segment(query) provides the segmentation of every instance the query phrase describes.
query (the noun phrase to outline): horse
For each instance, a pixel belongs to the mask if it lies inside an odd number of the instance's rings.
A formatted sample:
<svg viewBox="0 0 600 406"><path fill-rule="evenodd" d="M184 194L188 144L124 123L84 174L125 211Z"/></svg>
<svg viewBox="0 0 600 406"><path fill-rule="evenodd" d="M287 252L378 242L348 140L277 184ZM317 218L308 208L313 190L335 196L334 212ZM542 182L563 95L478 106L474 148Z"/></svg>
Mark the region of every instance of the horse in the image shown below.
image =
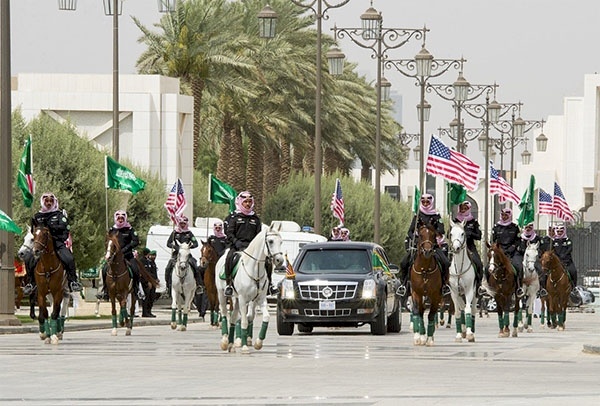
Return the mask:
<svg viewBox="0 0 600 406"><path fill-rule="evenodd" d="M548 309L549 313L548 320L551 324L551 328L557 328L558 332L565 329L566 312L569 296L571 292L571 283L569 277L560 260L553 250L544 252L541 258L541 263L543 271L548 273L546 284L546 289L548 293L547 300Z"/></svg>
<svg viewBox="0 0 600 406"><path fill-rule="evenodd" d="M451 328L451 321L454 314L455 316L455 307L451 297L443 296L439 308L439 326L443 326L446 325L446 328ZM448 314L447 321L444 319L444 315L447 311Z"/></svg>
<svg viewBox="0 0 600 406"><path fill-rule="evenodd" d="M34 267L33 262L35 262L33 255L33 243L34 237L31 231L31 227L28 226L27 232L24 238L23 244L21 246L18 251L18 256L23 262L25 267ZM37 304L35 291L29 295L30 311L30 319L36 319L35 308L36 304ZM22 288L19 288L20 292L23 293ZM29 280L26 276L24 280ZM34 281L28 281L32 283Z"/></svg>
<svg viewBox="0 0 600 406"><path fill-rule="evenodd" d="M449 272L450 290L455 309L456 327L456 331L455 342L462 342L462 338L466 338L468 342L475 342L474 330L476 303L476 273L474 264L470 258L466 243L465 222L453 222L450 232L450 250L452 253L452 259Z"/></svg>
<svg viewBox="0 0 600 406"><path fill-rule="evenodd" d="M37 262L34 272L37 289L38 317L40 338L47 343L58 344L64 330L64 317L60 318L62 305L63 315L64 316L70 298L67 283L66 273L63 265L55 251L53 238L48 228L44 226L34 223L33 238L33 256ZM48 311L46 303L46 295L51 294L52 308L52 312L48 320Z"/></svg>
<svg viewBox="0 0 600 406"><path fill-rule="evenodd" d="M190 244L186 243L179 243L175 240L178 247L178 254L172 276L171 294L172 298L171 311L171 328L180 331L186 331L187 327L188 317L192 301L194 299L196 286L193 270L189 262L191 251Z"/></svg>
<svg viewBox="0 0 600 406"><path fill-rule="evenodd" d="M495 243L491 245L487 244L488 248L489 286L497 305L497 309L499 328L499 333L498 337L503 338L510 336L510 309L513 297L516 292L516 272L513 267L510 260L498 244ZM517 337L518 333L517 329L518 323L519 301L517 300L515 304L512 337Z"/></svg>
<svg viewBox="0 0 600 406"><path fill-rule="evenodd" d="M532 323L533 309L535 300L540 287L539 278L536 269L536 264L538 260L538 253L539 243L528 243L523 258L523 287L525 294L525 300L524 307L526 311L525 320L522 327L520 322L519 327L519 331L525 330L530 333L533 332Z"/></svg>
<svg viewBox="0 0 600 406"><path fill-rule="evenodd" d="M219 302L215 279L215 270L216 264L219 258L218 254L214 247L208 242L202 241L200 264L200 267L205 269L204 275L205 293L208 297L211 325L212 326L218 326L219 322Z"/></svg>
<svg viewBox="0 0 600 406"><path fill-rule="evenodd" d="M221 327L222 337L220 346L223 351L234 352L234 336L237 320L241 319L240 341L236 340L235 346L241 346L242 353L249 353L249 347L252 343L252 331L254 315L254 306L260 306L262 315L262 323L258 338L254 344L254 349L261 350L265 338L270 317L266 299L268 284L268 279L266 271L266 263L268 259L275 268L279 268L283 266L285 260L281 249L282 239L279 233L280 224L276 229L273 224L269 227L263 226L262 230L250 243L247 248L238 253L239 257L232 273L234 292L232 298L227 298L224 293L225 287L224 267L227 253L221 256L217 262L216 269L218 273L217 286L221 316ZM227 315L229 315L229 326L228 324ZM230 309L228 313L228 304Z"/></svg>
<svg viewBox="0 0 600 406"><path fill-rule="evenodd" d="M111 304L112 313L112 327L111 336L117 336L117 315L116 304L118 300L120 306L119 323L121 327L126 326L126 335L130 336L133 325L133 317L135 310L135 305L136 301L133 297L133 280L119 243L117 235L109 232L106 237L106 248L105 257L107 269L105 281ZM129 298L130 308L128 313L127 308Z"/></svg>
<svg viewBox="0 0 600 406"><path fill-rule="evenodd" d="M441 267L438 263L435 257L435 249L437 245L436 238L436 231L429 225L421 225L418 230L418 241L416 257L412 266L410 275L411 285L411 295L413 304L412 309L413 319L413 330L414 334L413 345L424 345L430 346L434 345L435 319L442 297L441 292L442 282ZM424 323L425 297L429 297L430 307L428 315L427 336L425 336L426 331Z"/></svg>

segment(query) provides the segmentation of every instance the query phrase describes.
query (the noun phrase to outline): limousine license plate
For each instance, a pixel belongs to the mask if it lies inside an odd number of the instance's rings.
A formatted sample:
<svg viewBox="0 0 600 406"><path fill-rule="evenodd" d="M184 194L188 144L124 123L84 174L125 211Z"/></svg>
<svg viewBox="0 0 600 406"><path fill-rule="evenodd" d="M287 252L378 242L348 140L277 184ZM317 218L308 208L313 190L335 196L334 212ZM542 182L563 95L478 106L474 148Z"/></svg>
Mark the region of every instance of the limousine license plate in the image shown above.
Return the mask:
<svg viewBox="0 0 600 406"><path fill-rule="evenodd" d="M319 310L335 310L335 302L333 301L320 301L319 304Z"/></svg>

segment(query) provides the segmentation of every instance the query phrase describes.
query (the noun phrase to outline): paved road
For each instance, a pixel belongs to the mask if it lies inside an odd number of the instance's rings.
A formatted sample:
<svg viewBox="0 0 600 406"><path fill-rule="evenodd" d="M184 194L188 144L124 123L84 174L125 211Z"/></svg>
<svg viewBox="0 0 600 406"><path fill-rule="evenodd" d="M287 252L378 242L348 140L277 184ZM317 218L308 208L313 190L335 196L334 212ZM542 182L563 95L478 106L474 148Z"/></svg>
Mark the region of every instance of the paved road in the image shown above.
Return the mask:
<svg viewBox="0 0 600 406"><path fill-rule="evenodd" d="M311 335L277 336L273 315L264 348L249 355L222 352L218 346L220 333L205 323L192 323L187 332L173 331L165 324L134 328L132 336L111 337L109 330L69 331L58 346L43 344L34 333L0 335L0 404L116 405L120 404L203 405L223 404L248 405L314 405L318 404L387 405L406 404L410 401L426 405L486 404L491 405L597 405L600 398L600 355L582 352L584 344L600 343L600 326L598 313L568 313L568 329L563 332L540 328L536 319L536 332L520 334L518 338L498 338L495 314L488 318L477 319L477 343L454 343L454 328L437 330L435 347L414 347L408 329L408 314L403 314L403 330L400 334L372 337L367 326L357 329L318 329ZM158 319L135 319L166 324L169 310L157 309ZM80 325L85 322L69 321L66 327Z"/></svg>

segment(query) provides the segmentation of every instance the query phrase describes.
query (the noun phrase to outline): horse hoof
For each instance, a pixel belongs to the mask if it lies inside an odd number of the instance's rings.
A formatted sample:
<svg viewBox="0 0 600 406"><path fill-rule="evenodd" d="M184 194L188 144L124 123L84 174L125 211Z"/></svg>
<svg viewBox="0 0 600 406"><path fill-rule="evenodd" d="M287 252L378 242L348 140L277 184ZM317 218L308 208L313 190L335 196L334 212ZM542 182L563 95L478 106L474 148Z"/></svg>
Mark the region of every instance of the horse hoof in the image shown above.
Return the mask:
<svg viewBox="0 0 600 406"><path fill-rule="evenodd" d="M177 330L183 332L185 332L187 330L186 326L182 325L180 325Z"/></svg>
<svg viewBox="0 0 600 406"><path fill-rule="evenodd" d="M221 350L226 351L228 348L228 341L226 340L222 341L221 340L220 346Z"/></svg>
<svg viewBox="0 0 600 406"><path fill-rule="evenodd" d="M59 333L57 333L58 340L63 340L63 333L61 332Z"/></svg>
<svg viewBox="0 0 600 406"><path fill-rule="evenodd" d="M458 333L456 336L454 341L458 343L461 343L462 341L462 334Z"/></svg>
<svg viewBox="0 0 600 406"><path fill-rule="evenodd" d="M52 335L50 339L50 343L54 345L58 345L59 343L59 339L57 335Z"/></svg>
<svg viewBox="0 0 600 406"><path fill-rule="evenodd" d="M249 348L248 346L244 345L245 346L241 347L241 353L244 354L248 354L250 353Z"/></svg>
<svg viewBox="0 0 600 406"><path fill-rule="evenodd" d="M439 325L442 326L444 325L445 321L444 320L440 320Z"/></svg>
<svg viewBox="0 0 600 406"><path fill-rule="evenodd" d="M528 327L526 331L528 332L526 333L532 333L534 331L532 327Z"/></svg>
<svg viewBox="0 0 600 406"><path fill-rule="evenodd" d="M242 345L241 338L236 338L234 341L234 342L233 346L237 348L240 348Z"/></svg>
<svg viewBox="0 0 600 406"><path fill-rule="evenodd" d="M248 337L246 343L246 344L248 347L252 347L253 343L252 345L252 338L250 337Z"/></svg>
<svg viewBox="0 0 600 406"><path fill-rule="evenodd" d="M558 326L557 329L557 331L563 331L566 329L562 326Z"/></svg>
<svg viewBox="0 0 600 406"><path fill-rule="evenodd" d="M115 327L113 330L112 328L111 335L113 336L117 336L117 330Z"/></svg>
<svg viewBox="0 0 600 406"><path fill-rule="evenodd" d="M48 336L44 333L40 333L40 335L39 335L41 340L45 340L47 337Z"/></svg>
<svg viewBox="0 0 600 406"><path fill-rule="evenodd" d="M263 346L263 341L259 339L257 339L254 345L254 349L257 350L261 350Z"/></svg>
<svg viewBox="0 0 600 406"><path fill-rule="evenodd" d="M514 337L518 337L518 333L517 329L513 329L511 336Z"/></svg>
<svg viewBox="0 0 600 406"><path fill-rule="evenodd" d="M228 352L233 353L237 352L236 351L236 349L234 345L232 344L228 344Z"/></svg>
<svg viewBox="0 0 600 406"><path fill-rule="evenodd" d="M170 326L171 328L171 329L175 330L177 328L177 324L175 322L171 322Z"/></svg>
<svg viewBox="0 0 600 406"><path fill-rule="evenodd" d="M465 339L467 335L466 332L462 331L464 332L461 332L461 336L464 340Z"/></svg>
<svg viewBox="0 0 600 406"><path fill-rule="evenodd" d="M467 334L467 338L466 336L468 342L475 342L475 337L473 333L469 334Z"/></svg>
<svg viewBox="0 0 600 406"><path fill-rule="evenodd" d="M50 337L47 337L44 341L45 344L50 344L51 342L51 341Z"/></svg>
<svg viewBox="0 0 600 406"><path fill-rule="evenodd" d="M125 335L128 336L130 336L132 331L131 328L127 328L126 331Z"/></svg>
<svg viewBox="0 0 600 406"><path fill-rule="evenodd" d="M447 323L446 328L450 329L452 327L450 326L452 325L448 324Z"/></svg>
<svg viewBox="0 0 600 406"><path fill-rule="evenodd" d="M434 346L434 338L432 337L428 337L426 340L426 341L425 345L429 347Z"/></svg>

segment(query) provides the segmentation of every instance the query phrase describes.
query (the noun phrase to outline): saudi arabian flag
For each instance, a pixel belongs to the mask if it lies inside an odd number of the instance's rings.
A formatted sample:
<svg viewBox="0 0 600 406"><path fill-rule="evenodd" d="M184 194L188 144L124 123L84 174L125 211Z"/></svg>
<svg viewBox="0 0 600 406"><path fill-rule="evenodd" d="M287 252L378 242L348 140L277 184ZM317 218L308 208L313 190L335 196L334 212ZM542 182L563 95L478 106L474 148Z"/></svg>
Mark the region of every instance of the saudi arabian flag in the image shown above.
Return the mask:
<svg viewBox="0 0 600 406"><path fill-rule="evenodd" d="M17 234L21 234L23 232L22 231L17 225L4 211L0 210L0 230L3 230Z"/></svg>
<svg viewBox="0 0 600 406"><path fill-rule="evenodd" d="M30 208L33 202L34 188L34 184L32 172L32 159L31 136L26 140L24 150L21 157L17 177L17 185L22 192L24 206Z"/></svg>
<svg viewBox="0 0 600 406"><path fill-rule="evenodd" d="M377 251L373 251L372 256L372 261L373 271L380 271L390 273L390 269L389 268L386 264L384 260L381 256Z"/></svg>
<svg viewBox="0 0 600 406"><path fill-rule="evenodd" d="M521 210L518 220L518 225L522 227L533 222L535 217L535 207L534 203L535 191L535 179L534 175L530 175L530 183L528 188L523 195L519 206Z"/></svg>
<svg viewBox="0 0 600 406"><path fill-rule="evenodd" d="M218 179L211 174L209 174L208 197L209 202L220 204L229 204L230 208L230 212L236 211L235 200L237 193L233 187L225 182Z"/></svg>
<svg viewBox="0 0 600 406"><path fill-rule="evenodd" d="M418 213L420 205L420 201L421 193L418 187L416 186L415 185L415 190L413 204L413 211L414 213Z"/></svg>
<svg viewBox="0 0 600 406"><path fill-rule="evenodd" d="M107 155L105 158L105 183L107 189L118 189L130 191L134 195L145 188L145 181L136 177L131 170L120 164Z"/></svg>

